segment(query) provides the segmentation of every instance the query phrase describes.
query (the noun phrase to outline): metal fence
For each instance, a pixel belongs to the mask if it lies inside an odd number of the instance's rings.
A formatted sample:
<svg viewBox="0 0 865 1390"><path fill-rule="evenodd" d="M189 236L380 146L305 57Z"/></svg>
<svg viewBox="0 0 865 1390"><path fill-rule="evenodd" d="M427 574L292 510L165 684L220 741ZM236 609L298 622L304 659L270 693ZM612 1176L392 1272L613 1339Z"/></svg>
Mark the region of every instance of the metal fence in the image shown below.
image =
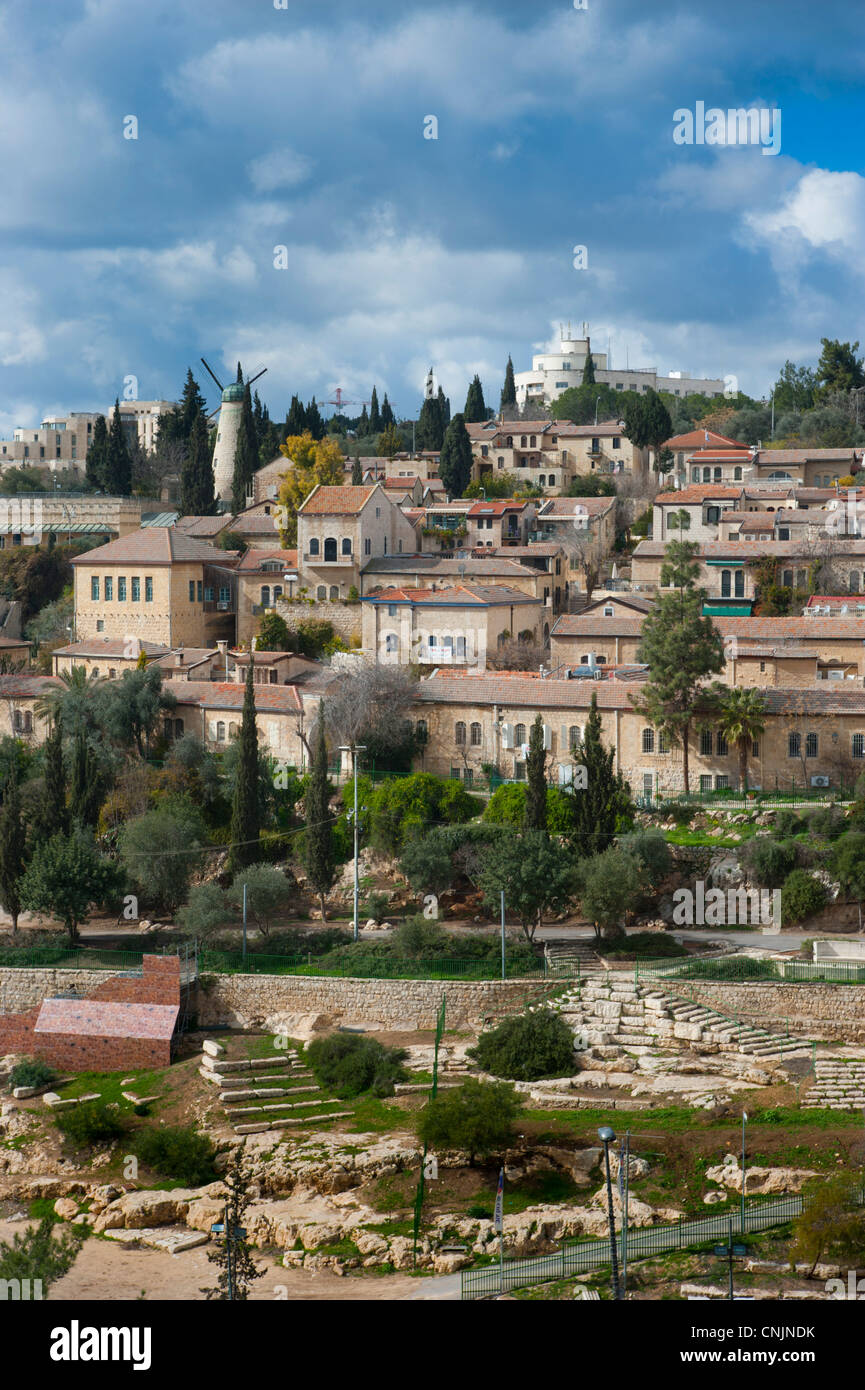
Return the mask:
<svg viewBox="0 0 865 1390"><path fill-rule="evenodd" d="M735 1234L761 1231L786 1222L801 1214L804 1203L802 1196L791 1194L746 1205L744 1227L740 1207L731 1203L730 1210L695 1219L680 1218L677 1223L629 1230L625 1241L628 1261L690 1248L727 1238L731 1217ZM610 1264L610 1239L564 1242L559 1250L551 1254L523 1260L506 1260L500 1264L461 1270L461 1299L468 1300L489 1297L514 1288L527 1287L590 1272ZM622 1260L625 1244L620 1230L616 1236L618 1259Z"/></svg>
<svg viewBox="0 0 865 1390"><path fill-rule="evenodd" d="M758 982L865 984L865 962L826 961L818 962L760 959L742 956L710 957L699 956L687 959L669 958L638 960L635 964L635 983L659 982L665 985L685 980L740 983Z"/></svg>
<svg viewBox="0 0 865 1390"><path fill-rule="evenodd" d="M77 947L50 946L33 948L21 947L0 947L0 967L40 968L51 967L67 969L101 969L116 970L141 969L144 951L139 950L134 951Z"/></svg>

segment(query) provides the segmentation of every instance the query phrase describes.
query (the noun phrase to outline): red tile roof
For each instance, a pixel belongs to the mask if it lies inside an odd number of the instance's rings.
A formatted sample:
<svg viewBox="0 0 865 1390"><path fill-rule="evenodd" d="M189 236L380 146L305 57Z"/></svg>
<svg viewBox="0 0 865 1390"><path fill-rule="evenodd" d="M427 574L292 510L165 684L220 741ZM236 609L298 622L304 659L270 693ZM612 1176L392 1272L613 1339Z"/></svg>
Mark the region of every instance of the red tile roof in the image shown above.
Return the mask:
<svg viewBox="0 0 865 1390"><path fill-rule="evenodd" d="M107 1002L85 999L45 998L42 1003L34 1029L34 1033L63 1034L90 1037L140 1038L169 1041L173 1035L179 1011L177 1005L137 1003Z"/></svg>
<svg viewBox="0 0 865 1390"><path fill-rule="evenodd" d="M567 614L559 616L551 631L551 637L569 637L582 638L607 636L612 637L639 637L643 624L643 617L618 615L607 617L595 615Z"/></svg>
<svg viewBox="0 0 865 1390"><path fill-rule="evenodd" d="M452 587L433 590L429 588L376 589L363 597L360 602L391 603L409 603L415 606L489 606L515 604L541 605L542 600L504 585L456 585Z"/></svg>
<svg viewBox="0 0 865 1390"><path fill-rule="evenodd" d="M190 681L174 682L169 680L163 683L163 689L175 695L179 705L194 705L204 709L241 710L244 702L245 682L214 682ZM295 685L262 685L254 685L256 714L278 713L295 714L302 712L302 703Z"/></svg>
<svg viewBox="0 0 865 1390"><path fill-rule="evenodd" d="M523 511L528 506L528 502L509 499L491 500L479 500L470 508L467 514L469 518L486 517L490 515L501 516L514 511Z"/></svg>
<svg viewBox="0 0 865 1390"><path fill-rule="evenodd" d="M261 566L266 562L279 561L282 569L296 569L298 561L298 553L296 549L289 550L273 548L271 549L251 549L246 552L236 567L236 573L241 574L256 573L261 571Z"/></svg>
<svg viewBox="0 0 865 1390"><path fill-rule="evenodd" d="M380 484L376 484L362 486L340 485L329 486L317 485L298 510L298 514L309 515L338 515L359 513L368 502Z"/></svg>
<svg viewBox="0 0 865 1390"><path fill-rule="evenodd" d="M707 499L738 500L742 494L742 487L719 484L706 483L704 484L693 484L676 491L660 493L654 499L654 505L660 506L698 504Z"/></svg>
<svg viewBox="0 0 865 1390"><path fill-rule="evenodd" d="M780 641L804 638L810 643L846 640L865 641L865 614L861 616L760 617L713 616L713 622L723 636L735 636L746 641L750 639Z"/></svg>
<svg viewBox="0 0 865 1390"><path fill-rule="evenodd" d="M736 448L747 448L740 442L711 430L707 431L703 428L696 428L691 431L672 437L666 441L664 447L674 450L687 450L691 448L700 448L706 446L705 436L707 432L709 436L708 445L713 446L720 446L727 445Z"/></svg>
<svg viewBox="0 0 865 1390"><path fill-rule="evenodd" d="M220 550L173 527L156 527L139 530L75 557L70 562L74 566L112 565L130 563L164 566L184 562L219 565L233 568L237 557L236 552Z"/></svg>

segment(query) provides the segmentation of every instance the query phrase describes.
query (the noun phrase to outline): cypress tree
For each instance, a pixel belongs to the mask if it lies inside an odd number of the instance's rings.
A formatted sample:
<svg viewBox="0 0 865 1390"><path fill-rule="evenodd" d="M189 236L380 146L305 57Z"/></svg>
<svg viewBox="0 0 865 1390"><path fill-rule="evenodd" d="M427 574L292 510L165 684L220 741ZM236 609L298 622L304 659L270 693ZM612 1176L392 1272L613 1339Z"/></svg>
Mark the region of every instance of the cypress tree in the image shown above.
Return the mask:
<svg viewBox="0 0 865 1390"><path fill-rule="evenodd" d="M258 738L255 711L253 651L251 649L245 689L240 735L240 756L237 770L231 820L231 844L229 867L232 874L257 861L260 829Z"/></svg>
<svg viewBox="0 0 865 1390"><path fill-rule="evenodd" d="M195 422L199 415L206 415L206 403L191 369L188 367L180 404L180 414L182 437L186 440L190 439Z"/></svg>
<svg viewBox="0 0 865 1390"><path fill-rule="evenodd" d="M324 423L314 395L311 401L306 408L306 427L310 432L314 440L319 441L323 439L326 432Z"/></svg>
<svg viewBox="0 0 865 1390"><path fill-rule="evenodd" d="M628 815L631 806L629 788L615 767L615 749L604 749L601 737L602 723L597 704L597 695L592 693L590 711L581 743L571 751L574 760L586 770L579 785L572 784L568 791L572 826L565 838L577 858L587 858L603 852L613 843L620 818Z"/></svg>
<svg viewBox="0 0 865 1390"><path fill-rule="evenodd" d="M387 393L385 393L381 408L381 418L383 431L387 430L388 426L395 425L395 419L393 410L388 399Z"/></svg>
<svg viewBox="0 0 865 1390"><path fill-rule="evenodd" d="M92 485L98 488L105 488L105 482L108 452L108 432L105 416L99 415L94 423L91 441L87 451L85 472L87 479Z"/></svg>
<svg viewBox="0 0 865 1390"><path fill-rule="evenodd" d="M444 435L451 420L450 401L445 395L441 386L439 386L437 396L437 401L439 413L442 442L443 442Z"/></svg>
<svg viewBox="0 0 865 1390"><path fill-rule="evenodd" d="M539 713L532 724L526 761L527 789L523 829L547 832L546 751L544 745L543 719Z"/></svg>
<svg viewBox="0 0 865 1390"><path fill-rule="evenodd" d="M232 506L236 514L241 512L247 504L247 489L253 478L258 462L258 447L253 414L250 388L248 383L244 391L241 420L236 445L232 486Z"/></svg>
<svg viewBox="0 0 865 1390"><path fill-rule="evenodd" d="M588 385L595 384L595 368L593 358L589 351L585 363L582 378L582 385Z"/></svg>
<svg viewBox="0 0 865 1390"><path fill-rule="evenodd" d="M516 393L513 363L509 354L506 370L504 382L500 398L500 409L510 406L516 406Z"/></svg>
<svg viewBox="0 0 865 1390"><path fill-rule="evenodd" d="M306 826L305 843L305 861L309 882L319 897L323 920L325 920L325 898L335 879L335 870L326 744L324 722L324 706L319 711L317 744L312 760L309 784L305 799Z"/></svg>
<svg viewBox="0 0 865 1390"><path fill-rule="evenodd" d="M438 399L432 397L424 400L419 415L416 432L416 439L417 447L421 449L434 450L440 449L443 441L443 431L440 424L440 411Z"/></svg>
<svg viewBox="0 0 865 1390"><path fill-rule="evenodd" d="M351 486L361 486L363 483L363 471L359 456L356 455L353 463L351 481Z"/></svg>
<svg viewBox="0 0 865 1390"><path fill-rule="evenodd" d="M66 800L66 780L63 758L61 725L58 719L53 725L44 745L44 788L42 801L37 814L36 829L39 840L47 840L57 833L67 833L69 828L69 816Z"/></svg>
<svg viewBox="0 0 865 1390"><path fill-rule="evenodd" d="M70 785L70 810L72 818L84 825L95 825L102 799L102 779L96 757L83 728L79 727L75 735L73 743Z"/></svg>
<svg viewBox="0 0 865 1390"><path fill-rule="evenodd" d="M12 772L8 781L0 815L0 902L11 917L13 934L17 932L21 905L19 887L25 865L26 830L21 813L20 792L16 773Z"/></svg>
<svg viewBox="0 0 865 1390"><path fill-rule="evenodd" d="M285 424L285 436L298 436L302 435L307 426L305 409L297 395L293 395Z"/></svg>
<svg viewBox="0 0 865 1390"><path fill-rule="evenodd" d="M104 486L109 495L126 496L131 494L132 474L132 467L130 454L123 428L118 399L116 399L108 436L106 460L104 474Z"/></svg>
<svg viewBox="0 0 865 1390"><path fill-rule="evenodd" d="M449 424L442 447L439 468L439 475L450 497L461 497L471 478L472 460L471 443L462 415L458 413Z"/></svg>
<svg viewBox="0 0 865 1390"><path fill-rule="evenodd" d="M476 373L468 389L464 414L464 418L467 423L479 423L486 420L487 414L480 377Z"/></svg>
<svg viewBox="0 0 865 1390"><path fill-rule="evenodd" d="M208 431L204 415L199 413L194 422L189 442L189 450L181 471L181 507L185 515L213 515L215 504L214 479Z"/></svg>
<svg viewBox="0 0 865 1390"><path fill-rule="evenodd" d="M378 435L382 429L382 421L379 407L376 387L373 386L371 396L369 418L369 434Z"/></svg>
<svg viewBox="0 0 865 1390"><path fill-rule="evenodd" d="M358 437L367 437L370 433L370 424L366 404L364 404L359 420L357 432Z"/></svg>

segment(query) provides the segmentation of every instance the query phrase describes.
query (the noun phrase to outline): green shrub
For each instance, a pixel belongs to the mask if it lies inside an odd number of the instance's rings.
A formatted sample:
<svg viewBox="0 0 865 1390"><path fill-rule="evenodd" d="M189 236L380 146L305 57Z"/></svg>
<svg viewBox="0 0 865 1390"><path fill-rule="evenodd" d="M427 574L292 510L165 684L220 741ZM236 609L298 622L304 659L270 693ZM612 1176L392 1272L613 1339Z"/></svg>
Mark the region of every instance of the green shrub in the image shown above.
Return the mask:
<svg viewBox="0 0 865 1390"><path fill-rule="evenodd" d="M80 1104L66 1111L62 1111L56 1115L55 1122L60 1132L78 1148L85 1148L121 1137L127 1131L127 1125L116 1109L100 1101Z"/></svg>
<svg viewBox="0 0 865 1390"><path fill-rule="evenodd" d="M407 1054L404 1049L387 1048L374 1039L359 1034L337 1033L325 1038L313 1040L306 1049L306 1056L318 1083L335 1094L339 1099L348 1099L369 1091L380 1097L393 1095L395 1083L405 1079L407 1074L402 1064Z"/></svg>
<svg viewBox="0 0 865 1390"><path fill-rule="evenodd" d="M677 800L659 804L655 809L660 818L667 820L673 820L676 825L681 827L689 824L699 808L691 804Z"/></svg>
<svg viewBox="0 0 865 1390"><path fill-rule="evenodd" d="M779 840L786 840L799 833L805 828L805 821L793 810L786 808L779 811L776 815L771 830L772 837Z"/></svg>
<svg viewBox="0 0 865 1390"><path fill-rule="evenodd" d="M650 829L635 832L619 837L618 848L632 855L638 862L645 879L650 887L655 887L667 877L671 871L673 860L667 841L660 830Z"/></svg>
<svg viewBox="0 0 865 1390"><path fill-rule="evenodd" d="M419 1112L417 1122L420 1141L438 1151L468 1151L470 1167L475 1165L475 1158L501 1154L515 1142L515 1123L522 1113L522 1101L515 1093L513 1085L506 1082L488 1083L473 1078L456 1087L443 1090Z"/></svg>
<svg viewBox="0 0 865 1390"><path fill-rule="evenodd" d="M493 1030L481 1036L476 1047L469 1052L483 1069L497 1076L514 1080L530 1081L545 1077L570 1075L576 1070L573 1033L559 1014L549 1009L542 1009L535 1012L506 1018Z"/></svg>
<svg viewBox="0 0 865 1390"><path fill-rule="evenodd" d="M796 922L801 921L821 911L826 904L827 894L824 884L804 869L795 869L789 874L782 887L782 921Z"/></svg>
<svg viewBox="0 0 865 1390"><path fill-rule="evenodd" d="M779 841L767 836L759 836L746 843L742 851L742 861L750 874L761 887L773 888L781 886L798 863L796 845L788 841Z"/></svg>
<svg viewBox="0 0 865 1390"><path fill-rule="evenodd" d="M634 932L627 934L624 940L616 940L615 949L609 949L601 942L597 948L606 958L628 958L632 957L657 958L678 957L687 955L686 949L672 936L664 932Z"/></svg>
<svg viewBox="0 0 865 1390"><path fill-rule="evenodd" d="M9 1084L11 1088L24 1087L39 1087L54 1082L57 1076L55 1069L41 1059L25 1059L14 1066L11 1071Z"/></svg>
<svg viewBox="0 0 865 1390"><path fill-rule="evenodd" d="M832 806L815 811L807 819L807 829L811 834L827 840L833 841L839 838L848 827L846 818L843 812L837 807Z"/></svg>
<svg viewBox="0 0 865 1390"><path fill-rule="evenodd" d="M214 1166L216 1151L210 1140L204 1135L189 1127L160 1126L144 1129L138 1136L135 1143L135 1151L141 1162L164 1177L176 1179L184 1186L196 1187L215 1180L218 1175Z"/></svg>
<svg viewBox="0 0 865 1390"><path fill-rule="evenodd" d="M386 918L389 898L385 892L370 892L366 900L364 909L369 919L379 924Z"/></svg>

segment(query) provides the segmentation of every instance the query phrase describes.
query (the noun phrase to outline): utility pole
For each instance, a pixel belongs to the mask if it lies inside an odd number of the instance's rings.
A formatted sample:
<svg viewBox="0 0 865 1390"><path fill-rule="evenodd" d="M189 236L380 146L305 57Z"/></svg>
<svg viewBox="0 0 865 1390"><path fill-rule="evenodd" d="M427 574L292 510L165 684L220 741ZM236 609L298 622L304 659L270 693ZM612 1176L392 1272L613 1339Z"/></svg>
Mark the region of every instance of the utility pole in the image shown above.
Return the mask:
<svg viewBox="0 0 865 1390"><path fill-rule="evenodd" d="M354 787L353 830L353 848L354 854L353 877L353 938L355 942L359 939L359 922L358 918L359 898L359 828L358 805L358 754L366 750L366 746L353 744L340 746L340 753L351 752Z"/></svg>
<svg viewBox="0 0 865 1390"><path fill-rule="evenodd" d="M501 977L503 982L506 977L506 947L505 924L505 893L502 889L500 894L501 916Z"/></svg>
<svg viewBox="0 0 865 1390"><path fill-rule="evenodd" d="M243 934L242 957L245 962L247 951L247 885L244 881L243 888L242 906L243 920Z"/></svg>
<svg viewBox="0 0 865 1390"><path fill-rule="evenodd" d="M614 1301L620 1301L622 1295L619 1280L612 1187L610 1166L609 1147L610 1143L615 1141L616 1137L614 1130L608 1126L604 1126L598 1129L598 1135L602 1142L604 1147L608 1209L610 1249L613 1297Z"/></svg>

